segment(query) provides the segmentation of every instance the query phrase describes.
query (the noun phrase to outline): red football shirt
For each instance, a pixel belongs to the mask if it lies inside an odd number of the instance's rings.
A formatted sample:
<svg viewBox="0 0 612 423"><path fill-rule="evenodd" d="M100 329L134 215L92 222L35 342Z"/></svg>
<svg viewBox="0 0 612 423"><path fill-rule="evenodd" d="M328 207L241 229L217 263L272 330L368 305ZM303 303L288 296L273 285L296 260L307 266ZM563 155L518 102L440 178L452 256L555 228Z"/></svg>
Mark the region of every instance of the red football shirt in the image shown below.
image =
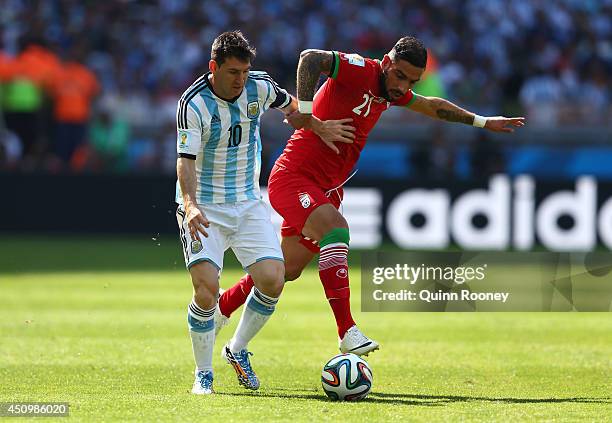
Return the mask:
<svg viewBox="0 0 612 423"><path fill-rule="evenodd" d="M398 100L390 102L381 96L381 83L382 69L379 61L351 54L333 51L334 59L330 76L315 94L313 108L313 115L322 120L353 119L352 126L356 127L354 143L348 144L339 142L335 144L341 154L335 154L313 131L301 129L294 132L283 152L276 164L289 170L304 174L319 184L323 189L331 189L343 183L353 169L366 142L369 133L379 119L381 113L393 105L406 106L412 102L414 95L410 90Z"/></svg>

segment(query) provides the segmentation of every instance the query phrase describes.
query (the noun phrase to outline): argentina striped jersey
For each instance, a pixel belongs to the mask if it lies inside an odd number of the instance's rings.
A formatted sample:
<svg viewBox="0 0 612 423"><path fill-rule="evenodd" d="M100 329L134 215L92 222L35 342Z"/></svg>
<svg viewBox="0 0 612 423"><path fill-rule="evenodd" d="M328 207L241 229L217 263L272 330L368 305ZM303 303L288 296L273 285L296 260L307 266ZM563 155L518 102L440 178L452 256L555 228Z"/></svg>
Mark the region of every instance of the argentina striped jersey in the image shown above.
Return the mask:
<svg viewBox="0 0 612 423"><path fill-rule="evenodd" d="M291 96L274 81L267 73L259 71L250 71L245 87L240 95L233 101L223 100L214 93L207 73L194 82L183 94L178 102L177 113L177 151L180 157L195 159L197 184L196 196L198 203L230 203L252 199L260 199L259 179L261 164L260 117L269 108L284 108L290 104ZM176 202L182 204L182 195L177 181Z"/></svg>

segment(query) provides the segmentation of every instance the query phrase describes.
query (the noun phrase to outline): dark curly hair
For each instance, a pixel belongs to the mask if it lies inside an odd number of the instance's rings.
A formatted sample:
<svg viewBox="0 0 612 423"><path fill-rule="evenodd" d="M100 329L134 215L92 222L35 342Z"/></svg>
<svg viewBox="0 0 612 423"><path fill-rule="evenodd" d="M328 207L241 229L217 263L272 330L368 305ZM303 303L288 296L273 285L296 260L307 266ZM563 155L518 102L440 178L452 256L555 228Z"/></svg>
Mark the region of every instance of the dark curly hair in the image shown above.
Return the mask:
<svg viewBox="0 0 612 423"><path fill-rule="evenodd" d="M427 58L427 51L421 40L411 36L405 36L397 41L390 53L391 59L395 60L399 59L404 60L417 67L422 68L426 68Z"/></svg>
<svg viewBox="0 0 612 423"><path fill-rule="evenodd" d="M244 62L251 62L255 59L256 53L256 49L250 45L248 41L239 30L238 30L221 33L213 42L211 50L211 59L216 61L220 65L222 65L228 57L234 57Z"/></svg>

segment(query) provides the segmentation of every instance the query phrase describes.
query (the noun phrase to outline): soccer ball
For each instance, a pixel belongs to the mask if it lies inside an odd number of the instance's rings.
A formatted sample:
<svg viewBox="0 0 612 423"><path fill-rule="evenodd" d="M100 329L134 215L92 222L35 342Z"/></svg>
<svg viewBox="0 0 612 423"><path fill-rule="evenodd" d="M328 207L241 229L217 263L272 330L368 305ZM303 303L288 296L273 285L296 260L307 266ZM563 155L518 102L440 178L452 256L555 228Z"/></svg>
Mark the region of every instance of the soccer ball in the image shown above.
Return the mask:
<svg viewBox="0 0 612 423"><path fill-rule="evenodd" d="M368 394L372 385L372 372L367 363L357 355L349 353L343 353L335 356L328 361L323 368L321 380L323 389L329 398L333 400L344 401L357 401L365 398Z"/></svg>

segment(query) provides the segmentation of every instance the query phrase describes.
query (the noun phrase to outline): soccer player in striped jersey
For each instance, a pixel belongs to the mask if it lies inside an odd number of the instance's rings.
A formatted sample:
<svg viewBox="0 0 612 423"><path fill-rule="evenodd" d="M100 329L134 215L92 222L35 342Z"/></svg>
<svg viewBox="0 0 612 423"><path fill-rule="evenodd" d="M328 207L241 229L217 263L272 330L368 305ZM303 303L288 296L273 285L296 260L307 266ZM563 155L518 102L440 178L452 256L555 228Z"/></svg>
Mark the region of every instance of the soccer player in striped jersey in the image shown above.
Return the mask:
<svg viewBox="0 0 612 423"><path fill-rule="evenodd" d="M283 153L277 160L270 176L268 190L271 205L284 219L281 231L283 252L286 265L286 280L295 280L318 252L319 275L337 324L340 351L364 355L378 348L378 343L364 335L356 326L350 310L349 272L347 259L349 240L348 223L338 210L343 196L342 187L349 178L371 131L384 111L394 106L417 112L431 118L477 126L495 132L513 132L513 127L524 126L524 118L488 117L478 116L442 98L421 96L412 92L413 85L421 78L426 66L427 52L421 41L413 37L402 37L381 61L336 51L308 50L301 53L297 71L297 93L300 101L299 112L288 117L288 121L296 128ZM354 143L332 144L307 128L311 119L338 119L352 117L356 137ZM219 301L221 314L228 316L242 303L253 282L247 274L234 286L226 291ZM321 74L329 77L315 94L315 88Z"/></svg>
<svg viewBox="0 0 612 423"><path fill-rule="evenodd" d="M219 278L225 250L231 248L254 282L234 336L223 348L223 357L235 370L240 384L249 389L258 389L259 381L251 366L247 346L273 313L284 284L284 261L278 238L271 224L269 210L261 198L258 182L261 164L260 116L270 108L276 108L288 115L297 110L297 102L266 73L250 70L256 52L238 30L221 34L214 40L208 72L195 81L180 98L177 109L177 218L186 265L189 270L194 290L193 298L188 307L188 323L196 366L193 394L209 394L213 392L212 352L216 334L214 318L219 290ZM323 122L317 119L308 127L330 142L352 142L350 119Z"/></svg>

